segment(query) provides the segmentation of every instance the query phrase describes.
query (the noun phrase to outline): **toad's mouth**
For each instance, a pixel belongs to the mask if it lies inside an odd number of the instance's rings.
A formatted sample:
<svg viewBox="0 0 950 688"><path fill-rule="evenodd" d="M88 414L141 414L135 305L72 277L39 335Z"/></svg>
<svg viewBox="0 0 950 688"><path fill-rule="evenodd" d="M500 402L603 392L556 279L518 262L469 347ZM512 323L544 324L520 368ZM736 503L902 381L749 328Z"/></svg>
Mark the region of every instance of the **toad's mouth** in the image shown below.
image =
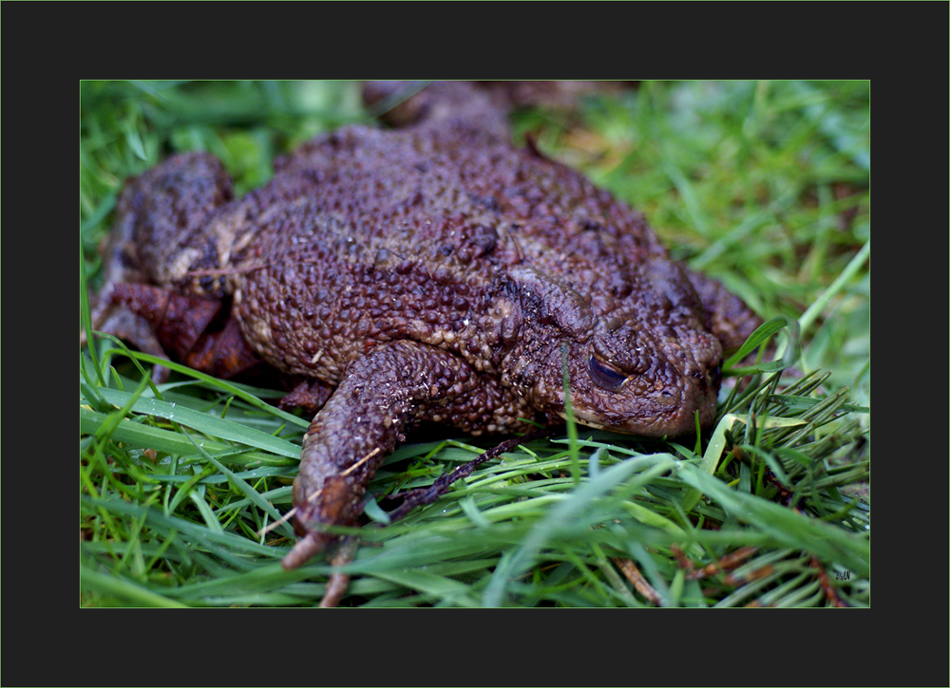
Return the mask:
<svg viewBox="0 0 950 688"><path fill-rule="evenodd" d="M639 419L622 423L616 423L605 420L600 414L587 414L579 410L573 412L574 420L587 427L595 429L642 437L657 438L670 438L693 434L699 429L708 427L711 421L707 419L707 414L700 409L695 409L691 413L681 412L672 417L655 417L651 419ZM562 411L557 414L568 421L567 414Z"/></svg>
<svg viewBox="0 0 950 688"><path fill-rule="evenodd" d="M635 394L631 385L617 394L595 394L593 398L588 400L572 393L572 413L575 420L588 427L638 436L655 438L672 437L694 434L698 429L708 428L715 418L717 390L709 385L701 385L689 378L684 378L675 389L666 389L657 394L647 396ZM557 414L566 419L566 412L560 409Z"/></svg>

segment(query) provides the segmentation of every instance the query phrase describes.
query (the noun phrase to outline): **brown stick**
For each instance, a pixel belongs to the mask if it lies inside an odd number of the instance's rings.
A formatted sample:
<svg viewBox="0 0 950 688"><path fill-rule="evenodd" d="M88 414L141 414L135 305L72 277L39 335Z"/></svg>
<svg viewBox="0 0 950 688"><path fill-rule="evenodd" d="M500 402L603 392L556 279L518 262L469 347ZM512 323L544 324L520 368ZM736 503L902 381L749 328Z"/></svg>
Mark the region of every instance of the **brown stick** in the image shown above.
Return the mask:
<svg viewBox="0 0 950 688"><path fill-rule="evenodd" d="M418 506L430 504L446 492L452 483L461 478L468 477L476 467L485 462L530 441L555 434L559 428L555 427L533 431L521 437L509 439L486 451L475 459L436 479L430 487L411 490L393 495L391 499L401 499L403 504L388 513L391 523L403 518Z"/></svg>

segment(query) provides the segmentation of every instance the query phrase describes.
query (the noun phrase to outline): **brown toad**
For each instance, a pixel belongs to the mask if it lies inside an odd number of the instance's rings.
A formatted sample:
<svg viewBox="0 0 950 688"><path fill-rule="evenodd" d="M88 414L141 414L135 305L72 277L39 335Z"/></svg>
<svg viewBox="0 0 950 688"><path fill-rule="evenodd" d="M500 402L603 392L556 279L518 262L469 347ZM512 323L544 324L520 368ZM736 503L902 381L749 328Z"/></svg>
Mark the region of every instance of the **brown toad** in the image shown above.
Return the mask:
<svg viewBox="0 0 950 688"><path fill-rule="evenodd" d="M198 368L224 374L246 368L258 360L306 383L290 398L320 406L304 438L299 475L294 484L296 530L302 537L283 563L298 566L333 540L323 526L355 523L366 487L382 460L418 420L438 421L470 433L514 433L531 427L523 418L553 424L564 415L563 369L567 370L574 416L589 426L652 437L681 435L709 425L714 416L723 352L737 348L760 320L719 284L672 262L643 217L576 172L541 155L534 147L512 148L504 112L487 93L467 83L434 84L389 114L403 128L389 131L354 125L316 139L276 163L274 180L239 200L233 199L230 180L219 161L202 152L175 156L127 184L120 197L106 274L113 298L101 302L95 325L127 337L145 350L168 353ZM390 84L366 89L370 102L387 94Z"/></svg>

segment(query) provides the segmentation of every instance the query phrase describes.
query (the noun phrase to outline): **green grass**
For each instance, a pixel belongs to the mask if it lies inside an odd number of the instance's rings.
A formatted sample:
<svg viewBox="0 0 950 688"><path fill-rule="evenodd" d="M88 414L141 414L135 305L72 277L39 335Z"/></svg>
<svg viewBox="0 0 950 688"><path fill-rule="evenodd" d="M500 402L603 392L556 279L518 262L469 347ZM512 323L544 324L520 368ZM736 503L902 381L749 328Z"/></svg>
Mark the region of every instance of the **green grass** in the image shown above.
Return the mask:
<svg viewBox="0 0 950 688"><path fill-rule="evenodd" d="M801 325L800 377L777 382L773 373L762 374L740 393L722 393L719 424L699 446L640 441L579 426L566 437L537 441L483 465L437 501L393 525L364 527L344 606L641 606L652 603L624 576L621 562L632 561L666 606L827 606L817 561L840 599L855 606L869 605L869 276L869 85L865 82L707 82L703 83L644 83L614 98L587 97L576 114L531 109L514 115L516 137L531 133L545 152L581 170L644 213L676 257L722 281L766 317L778 316ZM177 366L170 382L156 388L145 378L155 360L102 337L80 359L81 603L85 606L316 605L332 567L320 560L288 573L278 563L294 539L288 523L260 533L289 509L301 438L308 419L273 408L276 392L223 382ZM220 156L234 176L239 194L267 180L272 158L323 131L365 119L355 85L346 83L83 83L80 195L82 271L81 294L99 281L98 243L108 230L119 184L177 150L206 149ZM417 435L388 458L370 487L375 501L400 490L422 487L491 446L494 438L436 440ZM735 569L698 577L690 573L738 550L746 555ZM365 509L370 520L382 518L373 500Z"/></svg>

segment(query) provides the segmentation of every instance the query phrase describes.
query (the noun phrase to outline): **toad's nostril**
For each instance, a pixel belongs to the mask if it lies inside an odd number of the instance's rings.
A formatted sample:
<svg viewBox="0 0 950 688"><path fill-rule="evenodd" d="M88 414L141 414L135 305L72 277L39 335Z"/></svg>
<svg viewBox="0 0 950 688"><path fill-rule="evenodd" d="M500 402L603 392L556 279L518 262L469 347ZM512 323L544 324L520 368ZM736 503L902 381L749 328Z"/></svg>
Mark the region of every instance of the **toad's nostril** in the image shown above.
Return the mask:
<svg viewBox="0 0 950 688"><path fill-rule="evenodd" d="M672 392L667 389L662 389L654 398L654 402L660 406L669 407L680 404L679 398Z"/></svg>

